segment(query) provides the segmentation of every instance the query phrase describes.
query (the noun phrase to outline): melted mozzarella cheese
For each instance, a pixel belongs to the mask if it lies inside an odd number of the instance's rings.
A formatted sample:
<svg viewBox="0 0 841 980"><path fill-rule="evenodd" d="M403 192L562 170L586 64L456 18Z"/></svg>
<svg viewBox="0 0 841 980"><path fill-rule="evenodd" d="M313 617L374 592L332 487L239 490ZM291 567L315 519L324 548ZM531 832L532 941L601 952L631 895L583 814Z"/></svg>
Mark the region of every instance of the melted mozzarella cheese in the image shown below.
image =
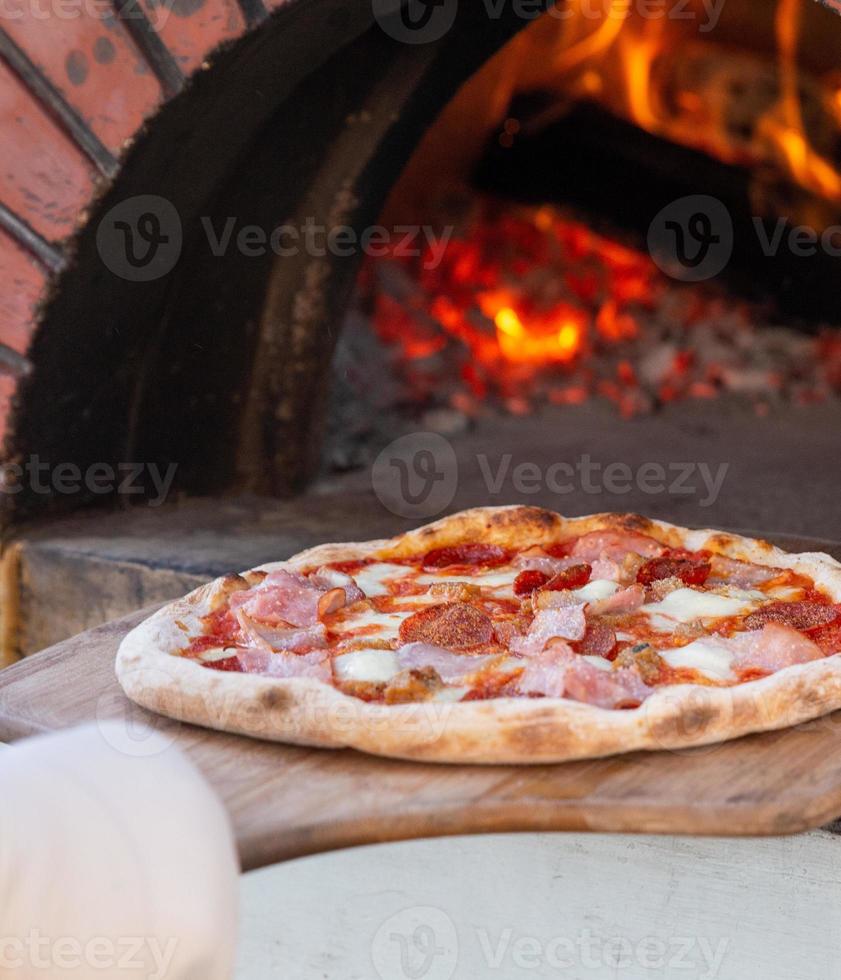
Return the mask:
<svg viewBox="0 0 841 980"><path fill-rule="evenodd" d="M369 649L363 649L340 655L334 659L334 671L339 680L378 683L386 683L400 672L402 668L395 653L389 650Z"/></svg>
<svg viewBox="0 0 841 980"><path fill-rule="evenodd" d="M361 568L351 575L361 590L369 597L387 595L391 592L385 584L385 580L401 578L411 574L411 567L385 562L378 562Z"/></svg>
<svg viewBox="0 0 841 980"><path fill-rule="evenodd" d="M736 679L732 669L733 655L713 639L700 638L680 648L659 651L659 656L674 668L692 668L712 679L724 681Z"/></svg>
<svg viewBox="0 0 841 980"><path fill-rule="evenodd" d="M205 662L214 662L234 656L237 652L237 648L222 648L218 647L207 649L199 653L199 658Z"/></svg>
<svg viewBox="0 0 841 980"><path fill-rule="evenodd" d="M366 607L331 627L336 632L340 634L367 628L365 636L375 636L379 639L390 639L397 636L401 622L410 613L406 612L390 612L382 613Z"/></svg>
<svg viewBox="0 0 841 980"><path fill-rule="evenodd" d="M804 590L802 588L784 585L769 588L764 597L772 598L778 601L794 601L803 597Z"/></svg>
<svg viewBox="0 0 841 980"><path fill-rule="evenodd" d="M700 591L689 588L679 588L670 593L660 602L646 604L641 607L641 611L652 615L657 622L661 616L682 623L686 623L699 619L711 619L736 615L749 609L756 603L743 595L735 597Z"/></svg>
<svg viewBox="0 0 841 980"><path fill-rule="evenodd" d="M510 568L505 570L479 571L472 575L449 573L445 572L419 575L416 580L420 585L429 585L446 582L453 584L461 583L478 586L489 590L495 593L504 593L513 595L513 584L520 570Z"/></svg>
<svg viewBox="0 0 841 980"><path fill-rule="evenodd" d="M571 590L573 594L585 601L591 602L611 596L619 589L619 584L611 580L601 579L595 579L579 589Z"/></svg>

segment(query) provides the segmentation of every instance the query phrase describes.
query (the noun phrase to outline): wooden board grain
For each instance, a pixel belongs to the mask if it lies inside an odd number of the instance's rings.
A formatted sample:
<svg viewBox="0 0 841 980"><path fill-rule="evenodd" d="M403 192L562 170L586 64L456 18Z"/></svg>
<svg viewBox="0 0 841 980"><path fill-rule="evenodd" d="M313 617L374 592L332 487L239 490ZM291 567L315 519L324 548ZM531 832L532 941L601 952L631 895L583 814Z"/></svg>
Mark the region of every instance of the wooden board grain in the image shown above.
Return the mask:
<svg viewBox="0 0 841 980"><path fill-rule="evenodd" d="M189 755L221 796L232 817L243 867L248 869L315 852L380 841L478 832L548 830L744 835L792 834L828 823L841 814L841 712L791 730L752 736L721 745L680 752L637 753L608 759L531 767L499 766L440 766L381 759L350 751L324 751L278 745L207 731L154 716L125 700L114 678L113 661L121 637L148 613L148 609L67 640L0 673L0 740L13 740L33 733L57 730L87 721L122 720L131 734L146 724L167 735ZM782 541L790 547L840 551L826 543Z"/></svg>

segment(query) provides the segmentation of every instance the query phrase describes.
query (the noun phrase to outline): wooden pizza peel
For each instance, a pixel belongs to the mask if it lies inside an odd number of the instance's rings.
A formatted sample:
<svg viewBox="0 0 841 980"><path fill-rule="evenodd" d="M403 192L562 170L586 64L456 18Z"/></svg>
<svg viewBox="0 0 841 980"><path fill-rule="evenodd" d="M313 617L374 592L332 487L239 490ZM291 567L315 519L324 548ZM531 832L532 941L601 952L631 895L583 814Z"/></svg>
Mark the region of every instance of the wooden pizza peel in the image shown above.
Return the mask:
<svg viewBox="0 0 841 980"><path fill-rule="evenodd" d="M466 766L413 763L368 756L357 752L298 748L217 733L155 716L126 700L115 679L113 665L117 647L126 633L152 611L147 609L78 635L0 672L0 740L8 741L87 722L115 719L124 721L128 738L148 726L168 736L191 758L220 795L231 816L244 870L316 852L375 842L446 835L508 831L584 831L727 835L768 835L798 832L827 824L841 814L841 711L799 727L686 751L638 753L598 760L539 766ZM841 557L841 545L777 535L773 540L788 550L823 550Z"/></svg>

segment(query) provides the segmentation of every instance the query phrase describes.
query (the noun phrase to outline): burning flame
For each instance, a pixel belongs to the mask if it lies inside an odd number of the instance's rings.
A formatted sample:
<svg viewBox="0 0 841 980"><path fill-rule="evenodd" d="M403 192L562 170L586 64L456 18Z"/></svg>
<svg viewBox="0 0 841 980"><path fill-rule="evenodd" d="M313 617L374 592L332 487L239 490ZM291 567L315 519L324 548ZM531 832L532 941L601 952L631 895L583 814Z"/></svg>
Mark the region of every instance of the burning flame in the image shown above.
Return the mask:
<svg viewBox="0 0 841 980"><path fill-rule="evenodd" d="M540 17L484 66L461 90L427 134L390 199L383 223L427 219L446 190L463 188L491 133L504 148L548 125L578 102L590 100L657 136L751 171L757 190L778 179L787 189L800 189L785 217L806 217L819 231L838 220L841 186L837 147L841 144L841 75L836 64L821 69L819 51L808 40L828 14L808 0L730 0L718 10L720 22L698 31L711 6L701 0L686 0L692 17L649 16L630 0L568 0L569 17ZM665 344L656 364L646 364L651 390L643 398L639 349L647 342L642 325L668 287L649 257L599 235L551 207L519 209L488 204L469 215L437 264L391 256L368 269L374 276L391 267L374 292L374 324L382 340L398 346L403 360L419 366L411 375L417 391L428 392L436 386L435 370L420 367L440 355L461 357L461 381L478 401L493 393L522 408L524 393L542 385L550 401L575 404L594 392L616 400L624 414L634 413L642 402L711 396L735 377L725 365L707 365L689 347ZM686 330L704 312L697 292L684 309ZM534 107L517 115L514 99L519 94L540 95L521 103ZM599 373L600 357L610 363L609 377ZM403 275L402 286L394 291L395 268ZM835 364L841 363L841 343L832 349ZM754 28L750 46L744 44L745 31Z"/></svg>
<svg viewBox="0 0 841 980"><path fill-rule="evenodd" d="M525 326L516 311L507 305L499 310L493 318L497 331L497 338L501 354L512 362L533 363L539 364L570 361L580 348L582 329L580 324L568 319L558 327L552 324L545 333L542 327L535 329Z"/></svg>
<svg viewBox="0 0 841 980"><path fill-rule="evenodd" d="M804 404L841 394L841 331L829 331L808 340L793 334L786 347L777 332L758 329L762 311L723 296L713 284L676 284L658 270L649 256L596 233L567 213L547 207L536 209L480 201L450 241L439 265L429 266L430 253L411 257L400 251L368 261L362 280L376 333L387 349L412 405L448 405L467 415L478 414L484 402L503 403L510 412L524 414L540 401L575 406L594 396L610 399L626 418L677 399L714 397L722 390L751 398L759 412L768 410L768 400L784 396Z"/></svg>
<svg viewBox="0 0 841 980"><path fill-rule="evenodd" d="M645 9L629 0L567 0L564 18L541 16L468 81L429 133L389 205L402 217L434 200L441 187L463 184L492 133L506 147L546 126L579 102L590 100L659 137L705 152L725 162L752 170L755 191L777 178L803 190L820 202L841 203L841 171L837 148L841 131L841 85L837 63L829 64L830 43L813 44L816 34L841 31L837 16L808 0L729 0L718 8L716 22L711 21L711 5L698 0L680 3L681 16L645 16ZM814 220L816 212L827 226L838 221L834 208L807 209L786 217ZM511 107L518 94L540 96L520 119Z"/></svg>

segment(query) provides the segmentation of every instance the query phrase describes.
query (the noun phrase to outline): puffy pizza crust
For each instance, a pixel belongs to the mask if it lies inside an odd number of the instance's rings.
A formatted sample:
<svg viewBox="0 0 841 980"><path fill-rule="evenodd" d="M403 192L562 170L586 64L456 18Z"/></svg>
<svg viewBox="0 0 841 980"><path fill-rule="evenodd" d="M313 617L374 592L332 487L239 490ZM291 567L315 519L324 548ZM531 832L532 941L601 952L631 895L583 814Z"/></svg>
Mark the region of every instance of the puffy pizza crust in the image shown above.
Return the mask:
<svg viewBox="0 0 841 980"><path fill-rule="evenodd" d="M126 636L117 653L116 673L123 690L132 700L151 710L189 723L264 739L320 747L351 747L377 755L449 763L547 763L602 756L635 750L677 749L723 741L754 732L783 728L813 719L841 707L841 654L784 669L761 679L724 689L690 684L658 688L638 709L607 710L563 698L507 698L459 703L371 704L346 695L327 684L311 678L275 678L210 670L191 660L172 655L201 630L201 619L219 605L242 581L232 576L215 580L161 609ZM764 541L711 530L690 530L635 515L609 513L570 519L540 508L515 507L476 507L389 540L317 546L286 561L261 566L255 570L299 569L329 562L367 557L398 558L467 540L508 546L555 541L596 530L638 531L672 547L705 548L729 557L794 570L821 584L836 601L841 601L841 564L822 553L789 554Z"/></svg>

